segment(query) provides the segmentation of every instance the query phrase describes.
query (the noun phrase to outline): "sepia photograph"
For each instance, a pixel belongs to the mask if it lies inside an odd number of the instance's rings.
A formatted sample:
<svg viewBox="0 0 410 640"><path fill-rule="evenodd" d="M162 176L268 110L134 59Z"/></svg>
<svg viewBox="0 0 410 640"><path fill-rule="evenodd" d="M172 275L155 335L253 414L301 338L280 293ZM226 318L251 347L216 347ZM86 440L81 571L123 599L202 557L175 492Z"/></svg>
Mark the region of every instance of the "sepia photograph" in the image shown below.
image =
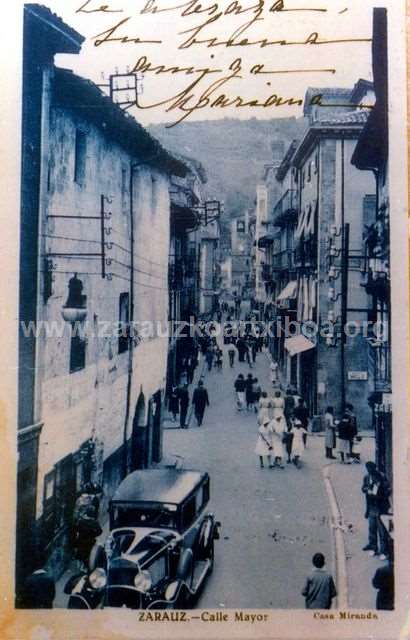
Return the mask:
<svg viewBox="0 0 410 640"><path fill-rule="evenodd" d="M404 39L397 36L396 26L405 27L405 3L339 1L169 2L165 0L94 2L48 0L20 5L19 110L17 208L15 349L16 423L10 425L15 496L9 498L13 519L11 558L14 614L41 622L41 633L27 632L24 638L244 637L395 637L406 621L400 577L408 572L408 540L398 539L408 513L408 295L405 88L396 96L405 63ZM5 637L16 639L24 634L15 618ZM46 617L51 609L64 620L63 631ZM307 616L292 636L292 615ZM395 623L376 630L388 611ZM81 625L72 610L89 610ZM349 632L349 624L360 623L360 632ZM104 610L111 622L101 625Z"/></svg>

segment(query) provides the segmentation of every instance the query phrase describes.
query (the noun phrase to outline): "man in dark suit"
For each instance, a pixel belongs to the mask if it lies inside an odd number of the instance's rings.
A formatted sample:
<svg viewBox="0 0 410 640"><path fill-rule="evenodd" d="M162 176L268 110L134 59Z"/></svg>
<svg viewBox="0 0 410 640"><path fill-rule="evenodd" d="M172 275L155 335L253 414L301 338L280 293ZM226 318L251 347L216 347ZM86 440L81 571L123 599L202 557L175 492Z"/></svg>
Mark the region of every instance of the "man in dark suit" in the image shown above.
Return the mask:
<svg viewBox="0 0 410 640"><path fill-rule="evenodd" d="M362 491L365 495L366 501L366 509L365 516L368 520L368 543L362 550L368 551L370 556L379 555L379 559L386 560L389 554L388 543L388 535L382 522L380 516L389 512L390 506L390 487L387 480L383 474L378 471L375 463L367 461L366 466L367 473L364 477L362 487Z"/></svg>
<svg viewBox="0 0 410 640"><path fill-rule="evenodd" d="M187 416L188 409L189 403L189 396L188 385L184 384L182 388L179 390L180 410L180 424L181 428L187 428L186 420Z"/></svg>
<svg viewBox="0 0 410 640"><path fill-rule="evenodd" d="M201 426L206 407L210 405L208 393L206 389L202 380L200 380L197 387L194 391L192 399L192 403L194 407L195 415L197 422L198 426Z"/></svg>

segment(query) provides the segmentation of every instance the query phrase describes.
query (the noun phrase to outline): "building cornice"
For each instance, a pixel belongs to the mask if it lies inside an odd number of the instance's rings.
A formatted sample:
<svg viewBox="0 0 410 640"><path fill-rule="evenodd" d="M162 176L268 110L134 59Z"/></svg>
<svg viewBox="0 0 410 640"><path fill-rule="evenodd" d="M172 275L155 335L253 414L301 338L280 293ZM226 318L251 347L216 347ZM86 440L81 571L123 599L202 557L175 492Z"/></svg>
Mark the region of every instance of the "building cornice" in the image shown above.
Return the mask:
<svg viewBox="0 0 410 640"><path fill-rule="evenodd" d="M319 139L358 139L363 128L363 124L361 123L344 125L340 124L323 124L319 122L312 125L306 132L294 154L292 163L295 167L299 168L303 163Z"/></svg>

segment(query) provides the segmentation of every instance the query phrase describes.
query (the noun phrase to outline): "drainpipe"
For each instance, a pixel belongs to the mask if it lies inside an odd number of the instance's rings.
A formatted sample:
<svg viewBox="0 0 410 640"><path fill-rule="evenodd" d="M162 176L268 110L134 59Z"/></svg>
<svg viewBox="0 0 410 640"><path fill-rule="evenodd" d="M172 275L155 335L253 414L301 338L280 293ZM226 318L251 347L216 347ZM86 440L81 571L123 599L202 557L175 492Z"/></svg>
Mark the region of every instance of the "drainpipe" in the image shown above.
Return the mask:
<svg viewBox="0 0 410 640"><path fill-rule="evenodd" d="M130 206L129 204L130 222L130 289L129 312L130 333L128 339L128 371L126 397L126 408L123 432L123 447L122 476L123 478L128 474L128 425L130 414L131 395L133 371L133 356L134 346L133 333L134 311L134 210L133 203L134 181L134 169L138 166L131 162L130 165L129 190Z"/></svg>
<svg viewBox="0 0 410 640"><path fill-rule="evenodd" d="M321 139L319 138L317 154L318 154L317 169L317 218L315 221L315 231L317 243L317 278L315 290L316 301L315 308L315 316L314 320L317 327L320 320L320 286L321 264L322 253L321 248L320 235L321 223L320 225L321 211L321 193L320 189L321 181ZM318 344L317 344L314 355L315 377L314 409L316 414L319 412L318 399Z"/></svg>
<svg viewBox="0 0 410 640"><path fill-rule="evenodd" d="M342 330L340 355L341 361L341 412L344 412L346 400L346 359L345 355L346 341L346 334L345 330L347 319L348 278L349 224L345 224L345 147L344 140L342 137L341 146L341 203L341 227L342 231L341 242L341 257L342 261L341 268L341 326Z"/></svg>

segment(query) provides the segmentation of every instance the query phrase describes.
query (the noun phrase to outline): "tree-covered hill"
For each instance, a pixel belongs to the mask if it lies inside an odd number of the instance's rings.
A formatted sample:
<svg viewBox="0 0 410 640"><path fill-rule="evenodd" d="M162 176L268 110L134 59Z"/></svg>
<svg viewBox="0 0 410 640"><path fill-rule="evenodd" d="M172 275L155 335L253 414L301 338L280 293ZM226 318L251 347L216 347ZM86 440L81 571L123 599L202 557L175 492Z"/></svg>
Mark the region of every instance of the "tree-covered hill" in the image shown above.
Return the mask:
<svg viewBox="0 0 410 640"><path fill-rule="evenodd" d="M226 217L231 218L242 214L244 210L253 208L256 185L262 176L264 165L272 161L272 143L279 140L284 140L286 150L292 139L300 137L306 127L304 118L283 118L264 120L253 118L246 120L226 118L219 120L213 120L182 123L168 129L163 125L153 125L149 127L150 132L169 150L199 160L206 170L208 181L205 187L207 195L224 201Z"/></svg>

